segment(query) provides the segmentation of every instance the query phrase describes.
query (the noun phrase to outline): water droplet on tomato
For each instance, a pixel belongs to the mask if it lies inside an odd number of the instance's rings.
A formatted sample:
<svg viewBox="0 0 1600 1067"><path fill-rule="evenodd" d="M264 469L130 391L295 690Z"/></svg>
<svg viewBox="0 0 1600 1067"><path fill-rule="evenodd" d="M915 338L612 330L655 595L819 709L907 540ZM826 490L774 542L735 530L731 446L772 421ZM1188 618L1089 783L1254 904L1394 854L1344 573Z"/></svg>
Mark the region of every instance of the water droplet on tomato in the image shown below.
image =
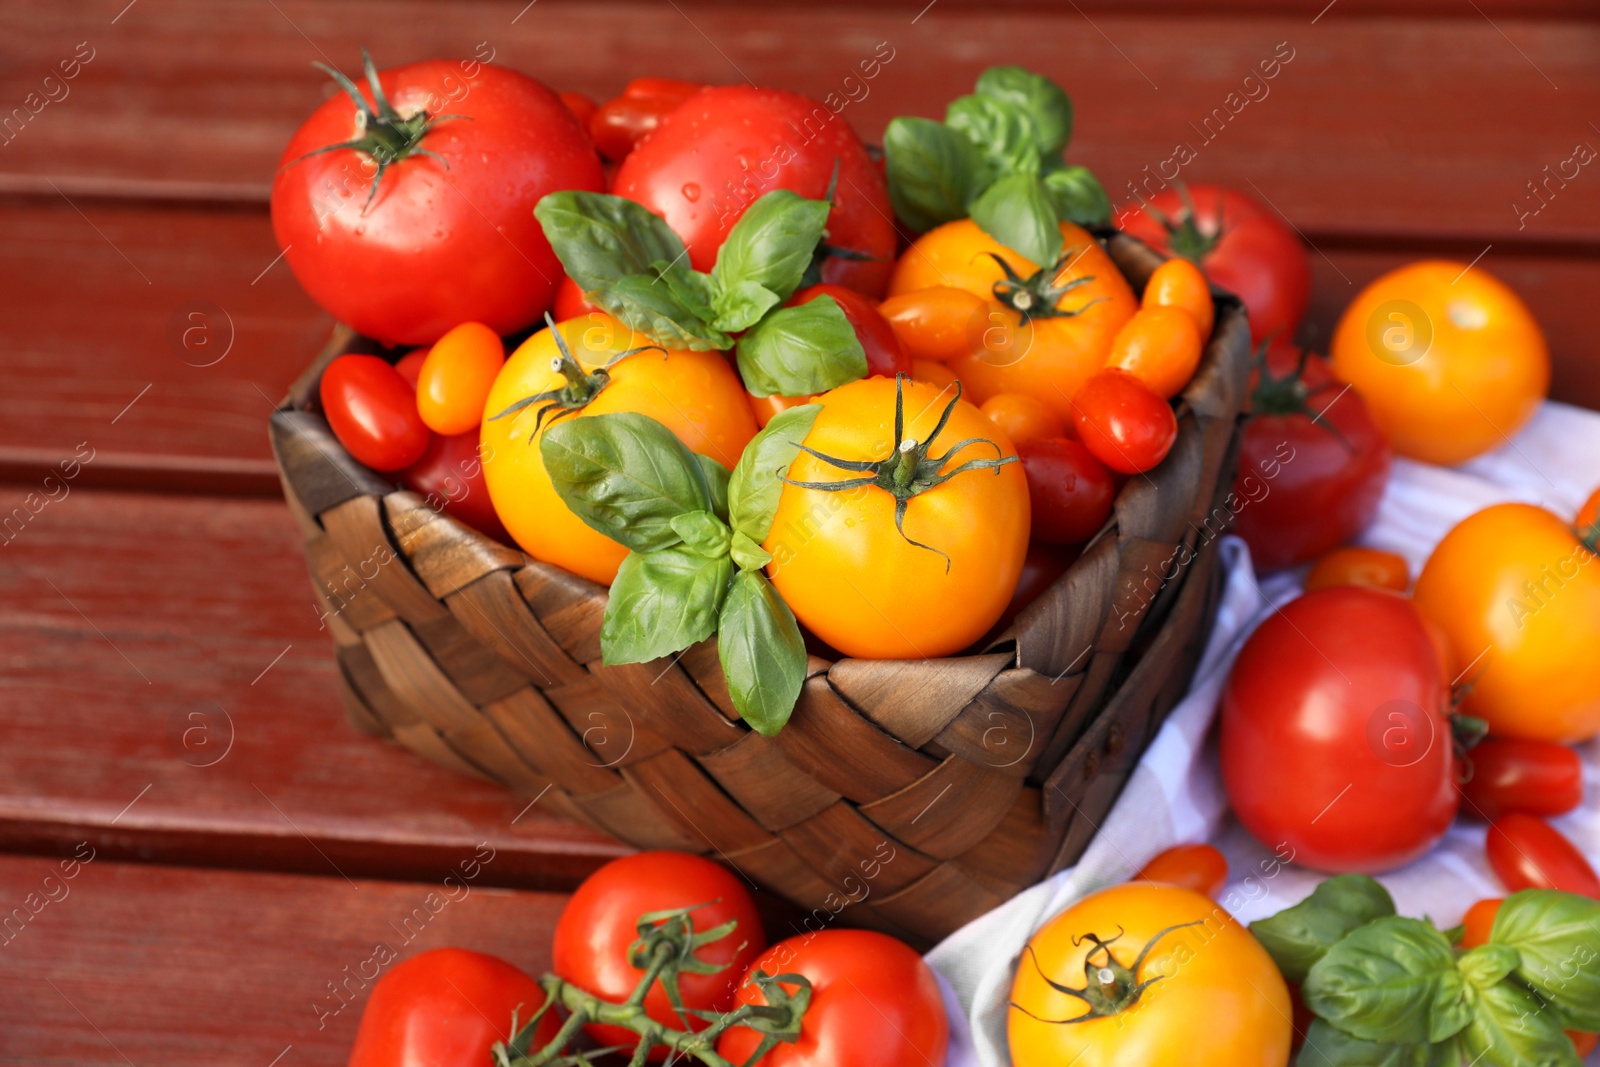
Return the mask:
<svg viewBox="0 0 1600 1067"><path fill-rule="evenodd" d="M689 182L682 185L681 192L685 199L692 203L699 200L701 193L701 188L697 183Z"/></svg>

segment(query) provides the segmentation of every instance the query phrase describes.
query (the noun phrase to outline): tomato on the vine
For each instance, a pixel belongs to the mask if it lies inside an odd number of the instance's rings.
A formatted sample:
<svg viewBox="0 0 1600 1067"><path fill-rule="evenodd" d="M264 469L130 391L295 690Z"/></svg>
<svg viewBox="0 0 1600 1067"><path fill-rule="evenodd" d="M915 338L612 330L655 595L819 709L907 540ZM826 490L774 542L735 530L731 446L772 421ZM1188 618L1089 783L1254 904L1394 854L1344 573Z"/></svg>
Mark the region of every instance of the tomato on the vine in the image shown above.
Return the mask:
<svg viewBox="0 0 1600 1067"><path fill-rule="evenodd" d="M375 355L347 354L334 359L323 372L318 390L322 409L337 439L354 458L376 471L395 471L409 466L421 458L429 443L431 434L418 413L414 390L394 367Z"/></svg>
<svg viewBox="0 0 1600 1067"><path fill-rule="evenodd" d="M1086 542L1100 530L1111 515L1117 489L1110 470L1079 441L1058 437L1030 440L1018 447L1029 490L1033 540L1051 544L1072 544Z"/></svg>
<svg viewBox="0 0 1600 1067"><path fill-rule="evenodd" d="M1600 900L1600 878L1583 854L1564 836L1542 819L1518 812L1510 812L1495 820L1490 826L1485 845L1488 860L1495 874L1510 892L1533 888L1560 890Z"/></svg>
<svg viewBox="0 0 1600 1067"><path fill-rule="evenodd" d="M1097 373L1086 382L1073 399L1072 406L1077 436L1090 453L1108 467L1124 474L1136 474L1152 469L1164 459L1176 441L1178 429L1175 414L1167 401L1134 376L1120 369L1108 368Z"/></svg>
<svg viewBox="0 0 1600 1067"><path fill-rule="evenodd" d="M628 82L620 95L592 109L586 125L597 148L606 159L617 162L625 158L641 140L659 126L662 118L707 86L703 83L660 77L640 77Z"/></svg>
<svg viewBox="0 0 1600 1067"><path fill-rule="evenodd" d="M1208 844L1199 843L1172 846L1148 861L1132 880L1159 882L1182 887L1215 899L1227 884L1228 868L1226 859L1219 850Z"/></svg>
<svg viewBox="0 0 1600 1067"><path fill-rule="evenodd" d="M436 433L448 435L462 434L474 429L482 422L484 401L505 359L501 338L481 323L464 323L450 330L433 345L419 371L416 387L416 401L419 414L425 424Z"/></svg>
<svg viewBox="0 0 1600 1067"><path fill-rule="evenodd" d="M493 506L483 475L483 458L480 453L480 429L476 426L467 432L455 435L434 434L422 456L399 474L399 480L407 488L421 494L429 505L448 514L489 537L505 542L511 540Z"/></svg>
<svg viewBox="0 0 1600 1067"><path fill-rule="evenodd" d="M1581 758L1575 750L1567 746L1546 741L1512 738L1489 738L1472 747L1466 757L1470 775L1461 785L1465 812L1491 821L1511 812L1546 817L1564 814L1581 804L1583 790L1583 771Z"/></svg>
<svg viewBox="0 0 1600 1067"><path fill-rule="evenodd" d="M1306 593L1321 588L1349 585L1363 585L1405 592L1410 582L1409 565L1405 558L1395 553L1358 546L1346 546L1330 550L1318 557L1307 576L1304 586Z"/></svg>

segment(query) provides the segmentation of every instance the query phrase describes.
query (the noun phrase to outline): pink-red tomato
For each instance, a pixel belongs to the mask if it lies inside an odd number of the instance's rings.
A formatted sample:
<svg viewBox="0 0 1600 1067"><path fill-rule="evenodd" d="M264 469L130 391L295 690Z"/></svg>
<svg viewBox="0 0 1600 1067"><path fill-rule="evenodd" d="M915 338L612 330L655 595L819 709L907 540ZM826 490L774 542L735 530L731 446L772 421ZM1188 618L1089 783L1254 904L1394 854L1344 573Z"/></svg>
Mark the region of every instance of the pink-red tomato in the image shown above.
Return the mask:
<svg viewBox="0 0 1600 1067"><path fill-rule="evenodd" d="M428 446L430 435L417 410L414 390L392 365L373 355L346 354L333 360L323 372L319 389L322 410L337 438L355 459L376 471L402 470L419 460Z"/></svg>
<svg viewBox="0 0 1600 1067"><path fill-rule="evenodd" d="M1168 402L1131 374L1113 368L1100 371L1091 377L1072 399L1077 436L1091 453L1109 468L1127 474L1136 474L1152 469L1166 457L1177 437L1176 418Z"/></svg>
<svg viewBox="0 0 1600 1067"><path fill-rule="evenodd" d="M422 366L430 350L429 348L417 348L400 358L394 365L395 369L407 382L415 390Z"/></svg>
<svg viewBox="0 0 1600 1067"><path fill-rule="evenodd" d="M1490 866L1509 893L1531 888L1559 890L1600 900L1600 878L1588 861L1568 839L1542 819L1518 812L1510 812L1491 823L1485 847Z"/></svg>
<svg viewBox="0 0 1600 1067"><path fill-rule="evenodd" d="M1072 544L1086 542L1098 532L1110 516L1115 499L1116 487L1110 470L1079 441L1058 437L1031 440L1017 447L1031 495L1032 540L1051 544Z"/></svg>
<svg viewBox="0 0 1600 1067"><path fill-rule="evenodd" d="M399 480L405 487L422 495L429 506L448 514L483 534L510 545L511 540L492 504L483 476L483 465L479 447L480 429L475 425L471 431L456 435L434 435L420 459L400 473Z"/></svg>
<svg viewBox="0 0 1600 1067"><path fill-rule="evenodd" d="M586 125L601 155L613 162L619 162L632 152L633 148L659 125L663 117L706 86L702 83L659 77L642 77L631 80L620 95L593 109Z"/></svg>

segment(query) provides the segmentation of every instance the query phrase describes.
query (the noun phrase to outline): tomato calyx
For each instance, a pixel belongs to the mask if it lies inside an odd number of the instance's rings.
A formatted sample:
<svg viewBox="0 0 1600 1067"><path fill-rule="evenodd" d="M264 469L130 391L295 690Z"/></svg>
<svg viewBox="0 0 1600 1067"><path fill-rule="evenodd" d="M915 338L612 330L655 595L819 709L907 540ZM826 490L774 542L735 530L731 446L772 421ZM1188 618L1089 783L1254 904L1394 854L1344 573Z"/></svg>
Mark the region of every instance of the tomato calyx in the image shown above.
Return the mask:
<svg viewBox="0 0 1600 1067"><path fill-rule="evenodd" d="M839 492L866 486L875 486L891 494L896 500L895 519L897 531L908 544L936 553L945 559L947 574L951 565L950 556L939 549L910 538L903 529L903 519L910 500L921 493L936 487L967 471L987 469L997 470L1006 464L1020 461L1018 456L981 457L964 461L950 471L941 473L942 468L954 453L974 444L987 444L1001 452L1000 446L990 439L975 437L960 440L938 456L929 455L963 393L960 381L955 382L955 393L925 441L904 437L903 387L909 376L896 374L896 399L893 444L889 455L879 460L849 460L830 456L801 443L798 449L841 470L858 473L863 476L831 482L795 481L785 476L780 478L787 485L830 492Z"/></svg>
<svg viewBox="0 0 1600 1067"><path fill-rule="evenodd" d="M1180 182L1175 185L1183 207L1174 219L1149 204L1145 205L1147 211L1157 220L1167 233L1170 248L1174 254L1200 267L1205 257L1210 254L1225 232L1220 201L1216 229L1209 233L1202 231L1197 222L1198 215L1187 186Z"/></svg>
<svg viewBox="0 0 1600 1067"><path fill-rule="evenodd" d="M594 400L611 382L610 368L621 360L647 350L667 351L659 345L640 346L617 354L593 372L586 372L574 357L550 315L546 313L546 322L561 355L551 360L551 369L566 376L567 384L519 400L489 419L494 421L517 413L534 404L543 404L536 413L535 426L529 437L530 443L544 425L548 415L551 425L560 419L576 414Z"/></svg>
<svg viewBox="0 0 1600 1067"><path fill-rule="evenodd" d="M1272 340L1268 337L1258 349L1252 364L1259 374L1257 384L1251 394L1249 419L1264 416L1303 416L1335 438L1349 453L1354 453L1355 447L1332 422L1323 418L1331 404L1318 411L1310 405L1311 398L1340 384L1332 379L1312 387L1306 384L1305 374L1311 353L1301 350L1295 366L1280 377L1273 378L1268 361L1268 351Z"/></svg>
<svg viewBox="0 0 1600 1067"><path fill-rule="evenodd" d="M1005 277L993 284L992 292L995 299L1020 315L1024 323L1038 319L1075 317L1106 298L1097 298L1075 309L1062 309L1057 304L1067 293L1096 280L1094 274L1076 278L1059 287L1052 282L1083 249L1069 249L1050 266L1042 268L1026 278L1021 277L1004 258L992 252L987 253L1003 270Z"/></svg>
<svg viewBox="0 0 1600 1067"><path fill-rule="evenodd" d="M1145 944L1131 966L1122 965L1111 952L1111 946L1123 936L1123 931L1106 940L1092 932L1072 938L1075 946L1087 941L1094 945L1084 960L1085 986L1080 989L1057 982L1045 974L1031 944L1025 948L1041 978L1055 990L1084 1002L1089 1009L1084 1014L1064 1019L1043 1019L1013 1001L1010 1006L1039 1021L1057 1025L1073 1024L1116 1015L1135 1006L1144 992L1166 975L1160 975L1141 981L1138 974L1145 960L1166 935L1178 929L1203 924L1203 919L1170 926L1159 931Z"/></svg>

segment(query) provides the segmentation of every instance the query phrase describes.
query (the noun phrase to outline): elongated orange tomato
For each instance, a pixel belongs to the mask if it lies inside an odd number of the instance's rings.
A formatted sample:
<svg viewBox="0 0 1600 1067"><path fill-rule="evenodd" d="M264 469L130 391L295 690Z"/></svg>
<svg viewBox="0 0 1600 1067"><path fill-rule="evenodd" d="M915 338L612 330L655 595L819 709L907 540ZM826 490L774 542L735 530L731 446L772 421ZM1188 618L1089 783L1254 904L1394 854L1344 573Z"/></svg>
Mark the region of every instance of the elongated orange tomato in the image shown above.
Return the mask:
<svg viewBox="0 0 1600 1067"><path fill-rule="evenodd" d="M1215 310L1208 284L1204 275L1194 263L1179 256L1166 261L1152 273L1141 299L1141 306L1146 309L1157 307L1177 307L1188 313L1195 322L1202 344L1210 337L1214 323Z"/></svg>
<svg viewBox="0 0 1600 1067"><path fill-rule="evenodd" d="M1332 586L1363 585L1391 589L1397 592L1405 592L1410 582L1409 566L1405 558L1394 553L1360 546L1344 546L1329 551L1317 559L1307 577L1305 584L1305 592Z"/></svg>
<svg viewBox="0 0 1600 1067"><path fill-rule="evenodd" d="M723 354L662 349L600 312L534 333L507 361L488 396L481 433L484 474L493 505L513 538L529 555L609 586L628 549L584 524L558 496L544 465L539 445L543 434L557 420L625 411L647 415L665 425L691 450L732 468L756 429L745 391Z"/></svg>
<svg viewBox="0 0 1600 1067"><path fill-rule="evenodd" d="M1154 392L1165 399L1175 396L1189 383L1201 358L1202 340L1192 316L1182 308L1157 306L1141 308L1125 323L1114 339L1106 365L1126 371L1142 381Z"/></svg>
<svg viewBox="0 0 1600 1067"><path fill-rule="evenodd" d="M1039 439L1065 437L1069 435L1068 422L1055 409L1034 397L1024 394L998 394L982 404L981 411L1017 446Z"/></svg>
<svg viewBox="0 0 1600 1067"><path fill-rule="evenodd" d="M425 424L436 433L453 436L470 431L481 423L485 402L505 359L501 338L482 323L465 323L451 329L433 345L422 362L416 383L418 412Z"/></svg>
<svg viewBox="0 0 1600 1067"><path fill-rule="evenodd" d="M966 355L982 342L982 335L987 326L987 299L963 289L950 286L934 286L893 295L880 304L879 311L892 327L904 350L914 358L943 362Z"/></svg>

